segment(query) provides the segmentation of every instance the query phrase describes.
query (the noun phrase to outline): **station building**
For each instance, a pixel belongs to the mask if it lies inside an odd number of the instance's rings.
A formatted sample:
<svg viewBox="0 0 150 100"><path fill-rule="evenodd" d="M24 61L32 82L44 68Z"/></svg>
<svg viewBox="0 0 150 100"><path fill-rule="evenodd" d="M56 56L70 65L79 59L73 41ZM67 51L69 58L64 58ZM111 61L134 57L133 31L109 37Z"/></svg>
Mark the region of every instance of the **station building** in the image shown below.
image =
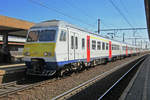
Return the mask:
<svg viewBox="0 0 150 100"><path fill-rule="evenodd" d="M26 40L26 38L21 37L9 36L8 39L8 49L10 52L12 56L23 56L23 52L24 44ZM0 48L2 48L3 42L1 34L0 37Z"/></svg>
<svg viewBox="0 0 150 100"><path fill-rule="evenodd" d="M34 25L34 23L18 19L5 16L0 15L0 63L10 62L12 57L21 56L22 54L23 49L27 33L28 29L32 26Z"/></svg>

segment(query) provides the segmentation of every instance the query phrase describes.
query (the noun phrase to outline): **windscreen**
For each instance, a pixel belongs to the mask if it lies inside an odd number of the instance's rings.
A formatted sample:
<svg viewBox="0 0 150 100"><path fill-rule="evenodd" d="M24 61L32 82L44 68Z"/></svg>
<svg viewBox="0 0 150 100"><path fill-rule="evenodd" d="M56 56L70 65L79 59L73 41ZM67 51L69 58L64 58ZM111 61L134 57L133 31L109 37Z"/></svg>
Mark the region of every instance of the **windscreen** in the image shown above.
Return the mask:
<svg viewBox="0 0 150 100"><path fill-rule="evenodd" d="M28 35L27 42L34 42L38 41L42 42L49 41L54 41L55 40L56 30L42 30L40 31L30 31Z"/></svg>
<svg viewBox="0 0 150 100"><path fill-rule="evenodd" d="M36 42L38 39L38 31L30 31L28 35L27 42Z"/></svg>

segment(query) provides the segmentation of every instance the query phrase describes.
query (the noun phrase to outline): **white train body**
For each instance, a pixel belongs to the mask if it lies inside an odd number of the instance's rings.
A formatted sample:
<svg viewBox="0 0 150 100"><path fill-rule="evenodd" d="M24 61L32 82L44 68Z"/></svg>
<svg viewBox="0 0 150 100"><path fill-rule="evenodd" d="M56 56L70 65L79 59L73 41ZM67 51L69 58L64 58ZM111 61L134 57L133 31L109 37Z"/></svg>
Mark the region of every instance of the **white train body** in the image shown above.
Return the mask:
<svg viewBox="0 0 150 100"><path fill-rule="evenodd" d="M27 41L24 48L25 62L28 68L29 73L35 74L38 75L44 74L51 75L61 69L65 66L74 64L78 63L91 64L100 61L109 61L115 58L127 56L133 54L139 53L139 49L137 47L120 42L119 42L105 38L97 34L94 34L74 26L63 21L53 20L49 21L47 21L37 24L30 28L27 38ZM41 68L41 67L37 70L35 70L37 69L32 67L32 63L33 63L42 59L42 63L44 67ZM51 39L47 38L50 37Z"/></svg>

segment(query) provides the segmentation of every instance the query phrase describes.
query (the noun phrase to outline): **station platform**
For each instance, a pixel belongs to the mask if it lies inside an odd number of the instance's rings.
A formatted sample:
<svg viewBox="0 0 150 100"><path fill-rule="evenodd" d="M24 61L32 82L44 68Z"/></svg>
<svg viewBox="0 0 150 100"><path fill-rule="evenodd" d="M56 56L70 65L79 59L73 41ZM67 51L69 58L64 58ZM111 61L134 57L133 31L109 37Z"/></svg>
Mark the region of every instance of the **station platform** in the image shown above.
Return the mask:
<svg viewBox="0 0 150 100"><path fill-rule="evenodd" d="M10 64L0 65L0 69L13 67L25 66L25 64L23 63L19 63L21 64Z"/></svg>
<svg viewBox="0 0 150 100"><path fill-rule="evenodd" d="M12 64L4 65L0 65L0 84L6 83L9 82L18 80L24 76L25 74L26 67L24 63L20 63L22 64Z"/></svg>
<svg viewBox="0 0 150 100"><path fill-rule="evenodd" d="M137 72L133 78L130 82L120 98L120 100L150 100L150 55L149 55L140 66Z"/></svg>

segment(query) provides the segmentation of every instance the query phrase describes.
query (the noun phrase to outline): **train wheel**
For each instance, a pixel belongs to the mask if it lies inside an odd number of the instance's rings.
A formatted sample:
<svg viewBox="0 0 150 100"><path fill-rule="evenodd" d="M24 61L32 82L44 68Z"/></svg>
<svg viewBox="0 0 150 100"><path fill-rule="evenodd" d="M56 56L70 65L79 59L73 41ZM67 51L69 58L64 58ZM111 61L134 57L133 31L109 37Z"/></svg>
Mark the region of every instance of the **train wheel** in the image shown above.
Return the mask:
<svg viewBox="0 0 150 100"><path fill-rule="evenodd" d="M84 67L82 63L78 66L78 72L82 71L83 67Z"/></svg>
<svg viewBox="0 0 150 100"><path fill-rule="evenodd" d="M56 74L57 77L64 77L65 71L64 69L60 69Z"/></svg>

